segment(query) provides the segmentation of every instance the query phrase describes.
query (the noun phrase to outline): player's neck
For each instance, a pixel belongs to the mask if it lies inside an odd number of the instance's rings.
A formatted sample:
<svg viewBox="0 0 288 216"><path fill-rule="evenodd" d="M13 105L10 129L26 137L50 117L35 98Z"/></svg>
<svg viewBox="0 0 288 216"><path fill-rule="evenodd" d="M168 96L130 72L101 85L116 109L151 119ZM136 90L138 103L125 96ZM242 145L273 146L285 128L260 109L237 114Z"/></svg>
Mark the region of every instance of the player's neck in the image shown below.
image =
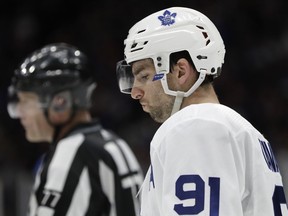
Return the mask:
<svg viewBox="0 0 288 216"><path fill-rule="evenodd" d="M220 103L212 85L209 84L202 87L202 86L197 89L193 94L188 97L183 99L183 102L181 108L183 108L187 106L192 104L211 103Z"/></svg>

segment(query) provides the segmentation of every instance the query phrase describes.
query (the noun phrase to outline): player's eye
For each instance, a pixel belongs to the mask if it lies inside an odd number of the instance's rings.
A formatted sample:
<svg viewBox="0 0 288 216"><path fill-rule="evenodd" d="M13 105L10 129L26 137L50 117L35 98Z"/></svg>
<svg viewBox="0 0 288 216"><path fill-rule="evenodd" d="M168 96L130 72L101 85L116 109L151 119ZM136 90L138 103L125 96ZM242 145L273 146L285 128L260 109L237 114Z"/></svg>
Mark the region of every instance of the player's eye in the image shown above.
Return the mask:
<svg viewBox="0 0 288 216"><path fill-rule="evenodd" d="M145 73L139 73L136 77L137 81L143 84L147 82L148 81L150 77L149 74Z"/></svg>
<svg viewBox="0 0 288 216"><path fill-rule="evenodd" d="M149 79L149 75L143 75L142 77L141 75L141 80L145 81Z"/></svg>

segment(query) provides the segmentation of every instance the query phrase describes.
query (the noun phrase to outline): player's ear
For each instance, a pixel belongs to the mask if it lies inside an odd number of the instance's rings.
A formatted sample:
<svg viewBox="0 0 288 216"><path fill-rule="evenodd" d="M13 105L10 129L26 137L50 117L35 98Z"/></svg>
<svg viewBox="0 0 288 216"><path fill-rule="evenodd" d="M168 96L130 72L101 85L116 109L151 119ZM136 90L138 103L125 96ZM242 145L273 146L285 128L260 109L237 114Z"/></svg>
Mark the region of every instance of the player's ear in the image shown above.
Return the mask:
<svg viewBox="0 0 288 216"><path fill-rule="evenodd" d="M177 62L173 69L173 74L175 71L178 81L178 82L180 85L184 85L185 84L191 80L191 77L195 76L196 74L193 68L188 61L184 58L180 58Z"/></svg>

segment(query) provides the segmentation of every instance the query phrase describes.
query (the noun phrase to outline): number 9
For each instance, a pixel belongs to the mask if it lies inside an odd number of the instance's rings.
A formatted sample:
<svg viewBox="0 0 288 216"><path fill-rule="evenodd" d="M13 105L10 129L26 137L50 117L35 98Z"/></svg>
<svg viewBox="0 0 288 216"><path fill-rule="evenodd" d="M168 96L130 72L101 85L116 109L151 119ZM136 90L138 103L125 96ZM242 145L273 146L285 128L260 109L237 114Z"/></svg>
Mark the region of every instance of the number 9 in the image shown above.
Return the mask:
<svg viewBox="0 0 288 216"><path fill-rule="evenodd" d="M205 183L203 179L198 175L181 175L176 182L176 189L175 194L180 200L195 199L195 205L191 206L185 206L182 204L174 204L174 210L180 215L196 215L204 210L205 194ZM210 194L210 216L219 216L219 204L220 182L220 178L211 177L209 178ZM189 183L195 184L195 190L184 191L183 186Z"/></svg>

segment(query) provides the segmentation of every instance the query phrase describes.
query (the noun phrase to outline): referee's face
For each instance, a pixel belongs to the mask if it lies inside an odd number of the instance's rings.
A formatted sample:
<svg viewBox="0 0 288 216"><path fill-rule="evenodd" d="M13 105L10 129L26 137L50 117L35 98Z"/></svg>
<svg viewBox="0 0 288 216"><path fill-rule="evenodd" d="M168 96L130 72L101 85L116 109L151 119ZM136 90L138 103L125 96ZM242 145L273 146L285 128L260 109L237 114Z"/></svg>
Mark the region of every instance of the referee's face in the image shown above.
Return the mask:
<svg viewBox="0 0 288 216"><path fill-rule="evenodd" d="M21 123L25 130L25 134L28 141L33 142L43 142L47 141L50 142L52 138L53 130L53 129L49 124L47 121L37 94L30 92L19 92L18 95L19 100L18 104L18 108L19 116Z"/></svg>

